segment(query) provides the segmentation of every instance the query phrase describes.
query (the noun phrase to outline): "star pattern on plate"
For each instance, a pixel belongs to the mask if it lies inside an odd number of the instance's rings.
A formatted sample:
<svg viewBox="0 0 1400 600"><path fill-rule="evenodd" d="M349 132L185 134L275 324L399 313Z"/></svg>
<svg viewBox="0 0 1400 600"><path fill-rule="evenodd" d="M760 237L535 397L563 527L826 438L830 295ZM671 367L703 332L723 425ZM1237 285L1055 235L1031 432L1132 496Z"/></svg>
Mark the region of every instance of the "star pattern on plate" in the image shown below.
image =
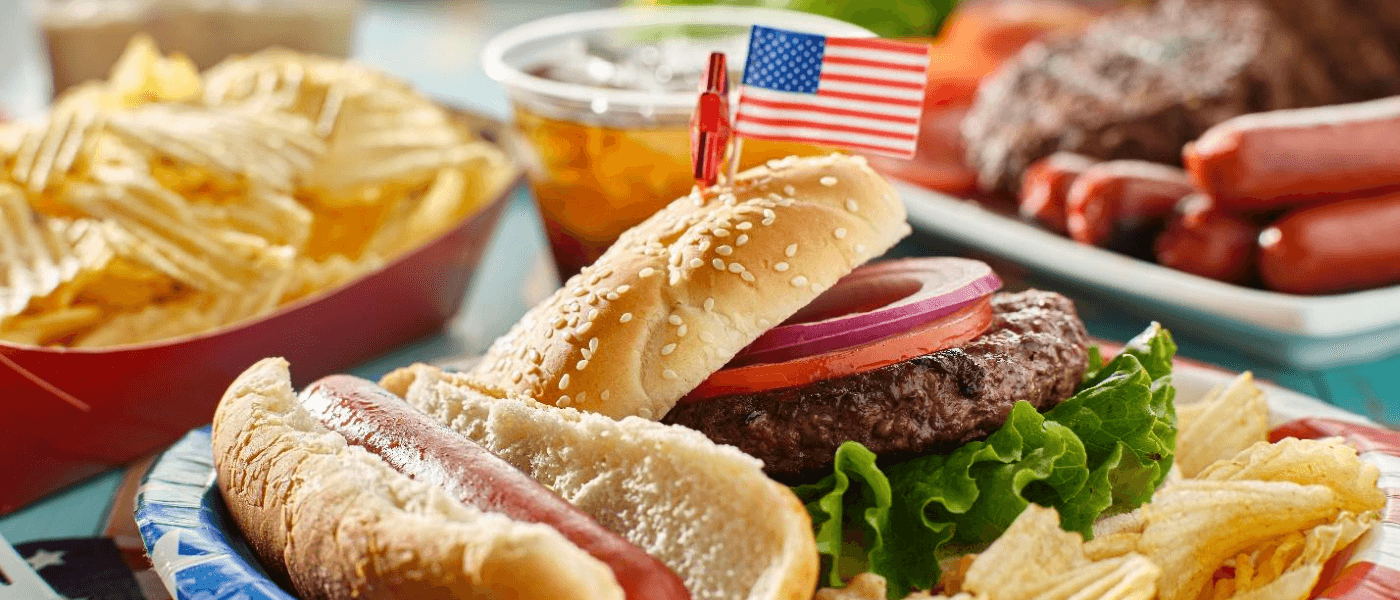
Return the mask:
<svg viewBox="0 0 1400 600"><path fill-rule="evenodd" d="M65 564L63 557L66 551L52 551L40 549L30 556L25 558L30 567L37 572L47 567L54 566L60 566Z"/></svg>

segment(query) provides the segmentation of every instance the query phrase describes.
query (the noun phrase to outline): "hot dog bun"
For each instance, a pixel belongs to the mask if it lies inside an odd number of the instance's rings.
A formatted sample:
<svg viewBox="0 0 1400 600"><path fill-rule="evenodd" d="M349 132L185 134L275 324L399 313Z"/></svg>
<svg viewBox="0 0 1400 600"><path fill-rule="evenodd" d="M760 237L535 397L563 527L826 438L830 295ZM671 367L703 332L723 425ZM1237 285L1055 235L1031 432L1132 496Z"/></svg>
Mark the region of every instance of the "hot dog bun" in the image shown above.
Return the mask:
<svg viewBox="0 0 1400 600"><path fill-rule="evenodd" d="M599 415L555 408L525 399L506 397L463 376L424 365L416 365L387 374L381 385L521 469L607 527L660 560L681 577L695 600L807 600L815 588L818 559L808 513L789 489L765 477L759 461L731 447L717 445L695 430L634 418L615 420Z"/></svg>
<svg viewBox="0 0 1400 600"><path fill-rule="evenodd" d="M287 362L273 357L254 364L233 383L221 401L213 420L213 450L219 485L232 516L266 567L295 588L304 600L407 598L623 599L623 593L609 568L545 525L516 522L504 516L468 508L439 489L404 476L361 447L348 445L343 437L324 428L302 408L291 385Z"/></svg>
<svg viewBox="0 0 1400 600"><path fill-rule="evenodd" d="M482 383L556 406L577 408L618 418L630 415L659 420L683 396L765 331L785 320L851 270L885 251L909 232L902 204L889 184L859 158L833 155L803 159L791 158L741 173L732 185L721 186L703 199L697 193L679 199L625 234L601 258L528 313L510 331L491 346L473 373Z"/></svg>

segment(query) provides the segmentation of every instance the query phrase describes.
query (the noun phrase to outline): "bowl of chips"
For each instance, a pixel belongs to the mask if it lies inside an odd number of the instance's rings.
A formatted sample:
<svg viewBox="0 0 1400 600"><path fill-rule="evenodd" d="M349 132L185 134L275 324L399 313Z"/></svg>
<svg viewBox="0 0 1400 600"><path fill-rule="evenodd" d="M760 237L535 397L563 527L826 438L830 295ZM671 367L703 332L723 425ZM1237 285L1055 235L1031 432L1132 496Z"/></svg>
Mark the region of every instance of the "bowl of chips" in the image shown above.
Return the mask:
<svg viewBox="0 0 1400 600"><path fill-rule="evenodd" d="M267 355L283 355L303 366L308 379L346 368L438 329L456 313L510 191L521 180L519 168L502 149L505 131L497 122L440 106L397 80L354 63L276 50L231 59L201 74L180 55L161 56L149 40L136 39L108 79L67 91L42 118L0 125L0 384L10 410L0 442L0 472L15 474L0 484L0 515L68 483L161 448L208 419L227 384L250 363Z"/></svg>

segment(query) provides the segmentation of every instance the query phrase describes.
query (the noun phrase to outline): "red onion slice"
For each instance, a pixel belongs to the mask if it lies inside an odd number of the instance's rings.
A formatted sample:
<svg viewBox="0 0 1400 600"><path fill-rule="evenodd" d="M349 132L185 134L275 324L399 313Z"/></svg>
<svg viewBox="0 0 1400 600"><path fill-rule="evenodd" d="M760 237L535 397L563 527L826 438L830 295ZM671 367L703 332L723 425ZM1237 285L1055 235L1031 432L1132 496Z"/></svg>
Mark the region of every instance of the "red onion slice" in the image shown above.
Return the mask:
<svg viewBox="0 0 1400 600"><path fill-rule="evenodd" d="M786 361L876 341L917 327L954 312L1000 288L1003 283L986 263L975 260L947 257L894 260L861 267L846 276L783 324L766 332L737 355L729 366Z"/></svg>

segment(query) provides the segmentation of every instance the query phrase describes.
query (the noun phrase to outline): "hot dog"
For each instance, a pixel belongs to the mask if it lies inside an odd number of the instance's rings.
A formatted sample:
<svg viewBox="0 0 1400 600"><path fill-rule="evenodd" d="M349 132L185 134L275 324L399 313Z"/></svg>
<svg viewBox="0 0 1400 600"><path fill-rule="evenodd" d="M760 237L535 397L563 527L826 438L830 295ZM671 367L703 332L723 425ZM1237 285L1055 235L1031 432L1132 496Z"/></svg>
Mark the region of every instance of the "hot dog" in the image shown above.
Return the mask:
<svg viewBox="0 0 1400 600"><path fill-rule="evenodd" d="M1183 201L1183 211L1175 217L1157 238L1153 248L1158 264L1220 281L1243 284L1253 281L1255 274L1256 239L1260 230L1257 226L1242 217L1211 207L1209 201L1202 196L1193 196Z"/></svg>
<svg viewBox="0 0 1400 600"><path fill-rule="evenodd" d="M1259 267L1265 283L1272 290L1298 294L1317 294L1340 293L1400 282L1400 193L1390 193L1372 197L1348 200L1297 209L1285 215L1259 235Z"/></svg>
<svg viewBox="0 0 1400 600"><path fill-rule="evenodd" d="M1117 160L1097 164L1084 172L1071 186L1066 199L1066 224L1070 236L1078 242L1101 246L1109 244L1116 232L1136 232L1142 225L1154 223L1171 215L1180 200L1195 191L1185 172L1176 168L1151 162L1131 160Z"/></svg>
<svg viewBox="0 0 1400 600"><path fill-rule="evenodd" d="M1057 152L1031 165L1023 176L1021 193L1019 199L1019 212L1023 218L1036 221L1050 230L1063 234L1067 232L1065 206L1070 187L1079 176L1094 165L1095 161L1087 156L1066 152Z"/></svg>
<svg viewBox="0 0 1400 600"><path fill-rule="evenodd" d="M629 600L691 598L680 579L662 563L607 529L508 463L464 437L448 429L371 382L348 375L335 375L320 379L301 393L302 405L325 426L345 437L350 443L366 448L403 474L443 489L465 504L507 515L516 521L548 524L569 540L610 567Z"/></svg>
<svg viewBox="0 0 1400 600"><path fill-rule="evenodd" d="M1400 97L1393 97L1369 102L1251 114L1230 119L1212 128L1185 149L1184 160L1194 182L1223 209L1249 212L1316 202L1334 196L1400 184Z"/></svg>

